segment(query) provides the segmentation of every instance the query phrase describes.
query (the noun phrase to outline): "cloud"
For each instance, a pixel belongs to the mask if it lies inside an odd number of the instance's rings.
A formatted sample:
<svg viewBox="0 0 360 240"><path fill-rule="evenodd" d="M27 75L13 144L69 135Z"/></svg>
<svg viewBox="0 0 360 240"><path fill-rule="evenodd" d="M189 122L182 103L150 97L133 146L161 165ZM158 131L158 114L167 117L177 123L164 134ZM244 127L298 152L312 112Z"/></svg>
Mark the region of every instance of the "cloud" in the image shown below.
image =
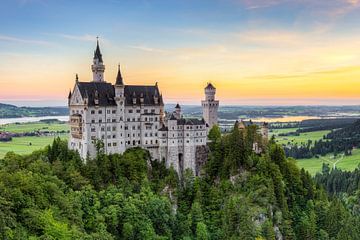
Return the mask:
<svg viewBox="0 0 360 240"><path fill-rule="evenodd" d="M90 42L94 42L96 40L97 36L88 34L81 35L77 35L61 34L57 34L57 35L66 39L72 40L83 41ZM102 41L108 41L103 38L98 38Z"/></svg>
<svg viewBox="0 0 360 240"><path fill-rule="evenodd" d="M143 45L133 45L128 47L130 48L142 51L149 52L163 53L164 54L169 53L169 51L167 50L155 48L150 47Z"/></svg>
<svg viewBox="0 0 360 240"><path fill-rule="evenodd" d="M20 38L9 36L4 35L0 35L0 41L4 41L16 43L34 44L37 45L47 45L45 46L55 45L52 43L47 41L39 40L26 39Z"/></svg>

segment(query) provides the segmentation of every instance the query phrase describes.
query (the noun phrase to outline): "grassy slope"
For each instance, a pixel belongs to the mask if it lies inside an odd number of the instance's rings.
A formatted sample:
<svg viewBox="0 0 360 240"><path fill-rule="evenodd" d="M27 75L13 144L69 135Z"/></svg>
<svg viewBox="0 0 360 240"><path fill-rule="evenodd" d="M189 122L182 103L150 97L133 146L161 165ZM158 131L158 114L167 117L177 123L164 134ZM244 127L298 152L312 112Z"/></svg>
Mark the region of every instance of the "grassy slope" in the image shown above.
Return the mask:
<svg viewBox="0 0 360 240"><path fill-rule="evenodd" d="M322 139L324 135L325 135L331 131L329 130L325 130L323 131L318 131L302 133L298 136L277 136L276 139L277 143L286 145L290 143L293 144L298 143L296 144L306 143L310 140L312 140L313 143L316 140Z"/></svg>
<svg viewBox="0 0 360 240"><path fill-rule="evenodd" d="M18 154L27 154L39 149L43 148L48 145L51 144L55 136L46 136L40 137L35 136L31 137L23 137L15 138L10 142L0 142L0 158L4 157L7 152L12 151ZM62 138L68 138L68 134L61 134L63 135L58 135ZM29 144L31 141L31 147Z"/></svg>
<svg viewBox="0 0 360 240"><path fill-rule="evenodd" d="M300 159L297 160L298 166L305 169L311 173L313 175L317 174L315 173L321 171L323 162L328 163L330 163L324 159L326 159L332 162L334 162L334 160L330 159L331 155L332 154L329 154L324 157L320 158ZM356 168L360 163L360 149L354 149L351 156L344 156L344 158L339 161L336 165L337 168L344 170L352 170ZM331 166L329 167L332 167L332 163Z"/></svg>
<svg viewBox="0 0 360 240"><path fill-rule="evenodd" d="M61 131L65 130L65 131L69 130L69 125L66 123L49 123L51 124L36 122L34 123L30 123L12 124L0 125L0 131L7 131L17 133L27 132L40 131Z"/></svg>

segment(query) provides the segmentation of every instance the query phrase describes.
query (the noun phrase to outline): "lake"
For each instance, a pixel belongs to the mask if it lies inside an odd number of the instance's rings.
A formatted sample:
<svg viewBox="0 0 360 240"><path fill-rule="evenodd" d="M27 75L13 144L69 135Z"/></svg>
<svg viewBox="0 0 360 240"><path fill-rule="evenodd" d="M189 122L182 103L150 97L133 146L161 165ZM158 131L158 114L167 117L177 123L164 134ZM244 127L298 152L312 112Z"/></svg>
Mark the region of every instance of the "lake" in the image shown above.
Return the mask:
<svg viewBox="0 0 360 240"><path fill-rule="evenodd" d="M37 122L41 120L52 119L56 119L62 121L67 121L69 120L69 116L44 116L42 117L31 117L13 118L0 118L0 125L8 124L13 123L22 123L33 122Z"/></svg>

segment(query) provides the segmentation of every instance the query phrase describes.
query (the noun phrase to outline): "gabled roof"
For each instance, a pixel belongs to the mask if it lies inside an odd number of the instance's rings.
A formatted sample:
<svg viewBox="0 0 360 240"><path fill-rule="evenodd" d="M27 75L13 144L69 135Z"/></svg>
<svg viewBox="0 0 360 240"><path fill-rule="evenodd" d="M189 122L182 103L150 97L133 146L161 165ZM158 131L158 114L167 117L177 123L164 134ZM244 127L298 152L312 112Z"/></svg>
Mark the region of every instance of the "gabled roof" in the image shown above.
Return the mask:
<svg viewBox="0 0 360 240"><path fill-rule="evenodd" d="M84 98L88 98L88 106L95 106L95 99L99 100L97 105L102 106L116 106L116 103L114 99L115 94L114 92L114 88L112 84L104 82L76 82L82 97Z"/></svg>
<svg viewBox="0 0 360 240"><path fill-rule="evenodd" d="M116 79L116 81L115 85L121 86L125 85L123 83L123 80L120 69L120 63L118 66L118 71Z"/></svg>
<svg viewBox="0 0 360 240"><path fill-rule="evenodd" d="M204 125L205 123L204 119L190 118L180 118L182 119L178 119L177 124L180 125Z"/></svg>
<svg viewBox="0 0 360 240"><path fill-rule="evenodd" d="M125 104L128 105L133 105L133 98L136 98L136 104L140 104L140 98L144 98L143 104L146 105L161 105L163 104L161 95L159 95L159 90L157 85L150 86L138 85L125 85L124 92L124 93L126 100ZM155 101L155 97L159 98L157 103L155 103Z"/></svg>
<svg viewBox="0 0 360 240"><path fill-rule="evenodd" d="M98 59L100 61L98 62L103 62L102 55L100 51L99 45L99 41L97 39L97 46L95 51L94 52L94 59Z"/></svg>

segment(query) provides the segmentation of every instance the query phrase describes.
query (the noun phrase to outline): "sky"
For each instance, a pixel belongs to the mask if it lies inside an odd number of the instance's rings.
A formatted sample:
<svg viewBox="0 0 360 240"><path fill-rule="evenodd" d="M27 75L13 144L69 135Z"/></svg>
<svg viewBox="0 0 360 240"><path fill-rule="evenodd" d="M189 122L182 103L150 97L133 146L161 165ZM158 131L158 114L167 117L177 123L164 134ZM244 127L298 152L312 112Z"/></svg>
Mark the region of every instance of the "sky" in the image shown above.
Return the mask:
<svg viewBox="0 0 360 240"><path fill-rule="evenodd" d="M85 0L70 1L60 0L0 0L0 102L31 106L57 106L66 105L68 92L74 85L76 72L81 81L92 81L91 65L98 35L105 66L105 78L107 82L115 82L117 67L120 63L125 84L158 84L166 103L200 104L206 83L211 82L217 89L217 97L222 105L360 105L360 0L182 0L178 1L166 0Z"/></svg>

